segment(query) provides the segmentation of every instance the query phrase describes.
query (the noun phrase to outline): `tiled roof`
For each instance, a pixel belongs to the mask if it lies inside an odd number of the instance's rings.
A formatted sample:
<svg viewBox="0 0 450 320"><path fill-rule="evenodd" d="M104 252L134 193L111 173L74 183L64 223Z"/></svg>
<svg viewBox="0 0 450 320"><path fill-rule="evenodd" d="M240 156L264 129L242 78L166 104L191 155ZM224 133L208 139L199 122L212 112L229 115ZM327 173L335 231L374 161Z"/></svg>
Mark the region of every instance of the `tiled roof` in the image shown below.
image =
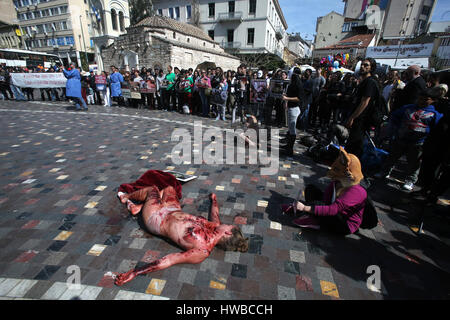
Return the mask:
<svg viewBox="0 0 450 320"><path fill-rule="evenodd" d="M131 27L141 27L141 26L157 28L164 28L172 30L177 32L204 40L214 42L203 30L190 24L180 22L165 16L154 16L145 18L136 24Z"/></svg>
<svg viewBox="0 0 450 320"><path fill-rule="evenodd" d="M374 38L375 34L360 34L344 39L343 39L336 44L326 47L318 49L317 50L339 49L342 48L364 47L368 47L368 46L372 40Z"/></svg>

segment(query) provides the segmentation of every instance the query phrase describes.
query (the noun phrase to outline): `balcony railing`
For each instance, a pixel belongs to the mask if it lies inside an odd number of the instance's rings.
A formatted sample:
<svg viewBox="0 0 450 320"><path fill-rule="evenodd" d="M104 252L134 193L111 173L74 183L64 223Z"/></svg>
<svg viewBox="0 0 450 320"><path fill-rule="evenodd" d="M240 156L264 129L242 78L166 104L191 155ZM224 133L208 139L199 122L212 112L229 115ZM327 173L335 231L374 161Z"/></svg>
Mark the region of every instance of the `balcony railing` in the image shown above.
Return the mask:
<svg viewBox="0 0 450 320"><path fill-rule="evenodd" d="M277 27L279 28L276 28L275 33L275 37L276 35L277 40L280 40L284 38L285 32L281 27Z"/></svg>
<svg viewBox="0 0 450 320"><path fill-rule="evenodd" d="M223 13L219 13L218 17L218 21L220 22L233 21L237 21L242 22L243 20L243 12L227 12Z"/></svg>
<svg viewBox="0 0 450 320"><path fill-rule="evenodd" d="M222 45L221 43L222 48L227 49L239 49L241 46L241 42L222 42Z"/></svg>

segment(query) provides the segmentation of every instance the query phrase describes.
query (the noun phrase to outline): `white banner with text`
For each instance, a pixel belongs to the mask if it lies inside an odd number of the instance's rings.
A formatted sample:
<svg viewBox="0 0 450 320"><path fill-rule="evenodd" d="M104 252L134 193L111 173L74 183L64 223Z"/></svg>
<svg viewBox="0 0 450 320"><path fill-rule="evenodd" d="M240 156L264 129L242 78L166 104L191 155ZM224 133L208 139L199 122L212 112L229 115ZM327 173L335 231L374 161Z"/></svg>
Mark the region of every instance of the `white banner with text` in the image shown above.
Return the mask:
<svg viewBox="0 0 450 320"><path fill-rule="evenodd" d="M65 87L67 79L65 78L63 73L11 73L11 78L12 84L18 87L25 88L58 88Z"/></svg>

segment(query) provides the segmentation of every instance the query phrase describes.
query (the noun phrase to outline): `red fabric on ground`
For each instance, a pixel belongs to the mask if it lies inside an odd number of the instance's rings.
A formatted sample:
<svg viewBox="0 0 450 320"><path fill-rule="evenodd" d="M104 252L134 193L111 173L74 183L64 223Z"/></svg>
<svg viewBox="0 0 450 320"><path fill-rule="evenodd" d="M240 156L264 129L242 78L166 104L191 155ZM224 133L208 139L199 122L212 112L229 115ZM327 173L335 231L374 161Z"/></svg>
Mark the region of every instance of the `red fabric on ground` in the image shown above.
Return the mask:
<svg viewBox="0 0 450 320"><path fill-rule="evenodd" d="M140 189L154 185L156 185L160 191L166 187L170 186L174 187L177 193L177 196L180 200L182 197L182 188L181 184L175 177L175 176L169 173L158 170L147 170L137 181L130 183L125 183L121 185L118 190L120 192L131 193Z"/></svg>

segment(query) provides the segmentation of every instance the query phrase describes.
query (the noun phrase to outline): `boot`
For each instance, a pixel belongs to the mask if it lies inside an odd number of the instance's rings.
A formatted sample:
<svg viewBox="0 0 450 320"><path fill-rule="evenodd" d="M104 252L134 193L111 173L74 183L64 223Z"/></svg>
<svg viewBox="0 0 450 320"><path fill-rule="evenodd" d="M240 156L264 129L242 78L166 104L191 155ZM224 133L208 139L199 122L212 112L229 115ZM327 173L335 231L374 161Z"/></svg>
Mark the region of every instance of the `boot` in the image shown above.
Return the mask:
<svg viewBox="0 0 450 320"><path fill-rule="evenodd" d="M294 153L293 150L296 138L296 135L294 135L288 134L287 138L287 142L286 146L283 147L283 149L280 149L282 155L287 155L285 156L293 157Z"/></svg>

